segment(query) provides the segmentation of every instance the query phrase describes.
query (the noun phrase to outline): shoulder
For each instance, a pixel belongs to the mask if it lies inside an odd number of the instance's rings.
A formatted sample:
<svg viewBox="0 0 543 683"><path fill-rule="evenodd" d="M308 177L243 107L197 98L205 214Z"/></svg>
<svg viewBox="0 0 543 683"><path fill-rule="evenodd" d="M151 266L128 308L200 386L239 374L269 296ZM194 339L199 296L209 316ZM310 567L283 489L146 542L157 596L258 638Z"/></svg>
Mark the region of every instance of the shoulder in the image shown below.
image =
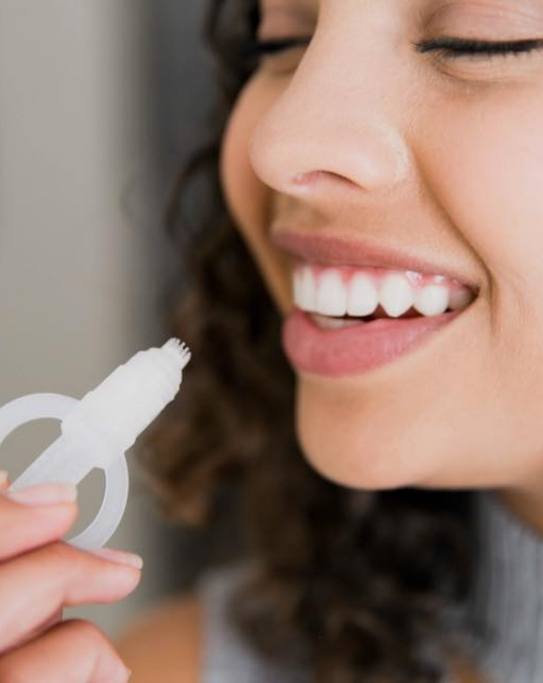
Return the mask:
<svg viewBox="0 0 543 683"><path fill-rule="evenodd" d="M196 594L185 594L174 598L170 598L147 610L117 637L114 643L115 648L128 668L132 670L131 683L155 683L159 671L161 683L196 683L200 680L202 647L202 605Z"/></svg>
<svg viewBox="0 0 543 683"><path fill-rule="evenodd" d="M113 644L124 662L133 672L129 683L155 683L160 670L160 683L198 683L213 670L226 664L245 667L251 659L251 654L233 632L226 611L226 605L233 591L252 571L251 564L243 563L227 566L209 568L201 575L191 591L163 601L147 610L116 638Z"/></svg>

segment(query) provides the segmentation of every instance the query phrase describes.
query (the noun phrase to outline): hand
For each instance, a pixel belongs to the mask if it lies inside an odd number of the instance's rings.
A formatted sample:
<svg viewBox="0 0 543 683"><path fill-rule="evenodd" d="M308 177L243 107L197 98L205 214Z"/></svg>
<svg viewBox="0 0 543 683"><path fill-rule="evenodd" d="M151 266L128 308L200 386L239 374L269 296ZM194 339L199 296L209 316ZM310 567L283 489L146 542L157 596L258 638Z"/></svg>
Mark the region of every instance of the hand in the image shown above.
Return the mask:
<svg viewBox="0 0 543 683"><path fill-rule="evenodd" d="M49 504L18 502L8 497L6 491L10 482L0 483L0 683L125 683L129 677L129 672L105 634L93 623L80 619L62 620L62 607L92 603L110 603L120 600L135 589L141 578L141 569L121 563L126 553L105 549L102 555L75 548L61 539L77 518L78 506L76 502L53 502L53 495L61 485L51 484L29 488L48 496Z"/></svg>

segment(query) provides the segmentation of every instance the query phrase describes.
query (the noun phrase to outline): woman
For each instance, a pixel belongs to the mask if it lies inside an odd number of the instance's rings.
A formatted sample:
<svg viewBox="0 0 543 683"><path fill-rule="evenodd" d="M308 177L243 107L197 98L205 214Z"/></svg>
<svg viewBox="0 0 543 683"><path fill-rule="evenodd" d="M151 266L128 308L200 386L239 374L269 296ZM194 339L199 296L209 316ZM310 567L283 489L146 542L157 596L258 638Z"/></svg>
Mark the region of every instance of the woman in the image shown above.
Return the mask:
<svg viewBox="0 0 543 683"><path fill-rule="evenodd" d="M230 486L239 497L247 547L232 567L207 571L193 593L148 613L115 643L117 654L133 670L132 681L277 682L526 682L541 680L538 639L542 601L538 589L543 573L543 518L541 410L543 395L540 232L543 215L540 181L543 139L537 123L543 119L543 4L538 0L260 0L213 0L207 31L220 59L222 98L214 123L218 138L182 173L170 215L193 275L192 287L179 305L172 305L171 329L190 344L194 356L181 393L150 430L142 460L170 518L203 521L214 508L216 493ZM72 624L51 626L0 659L0 679L24 665L31 681L41 665L61 672L60 653L70 645L73 660L119 664L107 643L87 629L87 648L76 649L83 631ZM191 235L179 217L181 192L198 169L206 172L215 201ZM48 541L66 532L69 514L47 528ZM84 600L80 589L56 593L55 604ZM80 666L80 680L115 680L110 675ZM81 576L105 571L86 556L80 560Z"/></svg>
<svg viewBox="0 0 543 683"><path fill-rule="evenodd" d="M217 122L218 140L198 160L215 182L217 211L204 217L193 241L181 243L194 271L192 294L172 318L172 329L189 342L195 357L181 401L155 428L146 462L172 516L188 519L202 511L214 482L239 478L250 529L251 576L219 572L203 584L193 608L201 622L200 667L206 680L242 680L242 668L230 674L227 666L264 656L247 680L289 681L295 671L319 681L375 681L483 680L525 683L542 679L538 617L543 518L541 411L543 392L540 231L543 208L540 185L543 139L535 122L543 118L543 2L415 1L264 0L258 3L213 2L208 29L223 68L224 118ZM187 235L176 201L169 216L180 237ZM219 643L220 633L237 634L236 647Z"/></svg>

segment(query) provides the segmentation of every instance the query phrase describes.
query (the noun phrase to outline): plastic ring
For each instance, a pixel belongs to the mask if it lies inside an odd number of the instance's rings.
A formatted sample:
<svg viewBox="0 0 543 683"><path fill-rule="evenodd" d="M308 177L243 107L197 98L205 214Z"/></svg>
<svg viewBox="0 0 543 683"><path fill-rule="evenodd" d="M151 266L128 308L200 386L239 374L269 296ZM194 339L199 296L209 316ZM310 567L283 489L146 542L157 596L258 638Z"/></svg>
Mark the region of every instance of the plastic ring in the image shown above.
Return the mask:
<svg viewBox="0 0 543 683"><path fill-rule="evenodd" d="M100 548L109 540L119 525L125 509L128 496L129 476L125 454L123 452L104 473L105 477L105 491L101 506L93 521L78 535L66 541L73 546L87 550ZM75 408L79 400L65 395L53 393L34 393L12 400L0 408L0 446L10 433L23 424L39 419L57 419L61 421Z"/></svg>

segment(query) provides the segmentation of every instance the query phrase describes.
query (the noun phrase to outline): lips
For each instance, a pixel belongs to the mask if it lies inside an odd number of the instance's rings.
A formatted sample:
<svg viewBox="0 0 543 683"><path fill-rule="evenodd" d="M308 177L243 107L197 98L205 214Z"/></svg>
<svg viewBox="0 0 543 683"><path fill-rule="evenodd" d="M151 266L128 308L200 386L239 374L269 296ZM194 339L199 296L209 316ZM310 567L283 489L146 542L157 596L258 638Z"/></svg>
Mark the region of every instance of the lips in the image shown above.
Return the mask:
<svg viewBox="0 0 543 683"><path fill-rule="evenodd" d="M476 296L480 288L467 274L458 272L444 263L432 262L413 253L382 245L361 238L349 239L342 236L319 233L307 233L283 229L277 229L271 232L270 238L277 246L304 261L326 265L345 265L373 267L415 271L427 275L444 275L472 289Z"/></svg>
<svg viewBox="0 0 543 683"><path fill-rule="evenodd" d="M437 335L441 338L445 328L455 327L454 322L457 318L465 319L465 312L471 305L464 309L426 317L407 317L392 319L377 319L368 323L361 320L356 325L320 325L311 315L296 306L283 322L282 341L283 348L292 365L300 371L331 377L337 377L364 373L390 363L426 344ZM444 276L473 291L473 300L477 298L480 288L469 275L436 260L423 258L411 251L401 250L359 238L349 239L343 235L296 231L277 227L269 236L276 245L296 258L309 263L327 266L349 266L411 271L427 276Z"/></svg>
<svg viewBox="0 0 543 683"><path fill-rule="evenodd" d="M377 319L370 323L359 322L355 325L339 329L321 329L312 320L310 315L296 308L283 322L282 333L282 345L285 353L291 364L300 371L334 378L365 373L391 362L421 346L423 342L464 314L464 311L449 312L438 316L400 319Z"/></svg>

